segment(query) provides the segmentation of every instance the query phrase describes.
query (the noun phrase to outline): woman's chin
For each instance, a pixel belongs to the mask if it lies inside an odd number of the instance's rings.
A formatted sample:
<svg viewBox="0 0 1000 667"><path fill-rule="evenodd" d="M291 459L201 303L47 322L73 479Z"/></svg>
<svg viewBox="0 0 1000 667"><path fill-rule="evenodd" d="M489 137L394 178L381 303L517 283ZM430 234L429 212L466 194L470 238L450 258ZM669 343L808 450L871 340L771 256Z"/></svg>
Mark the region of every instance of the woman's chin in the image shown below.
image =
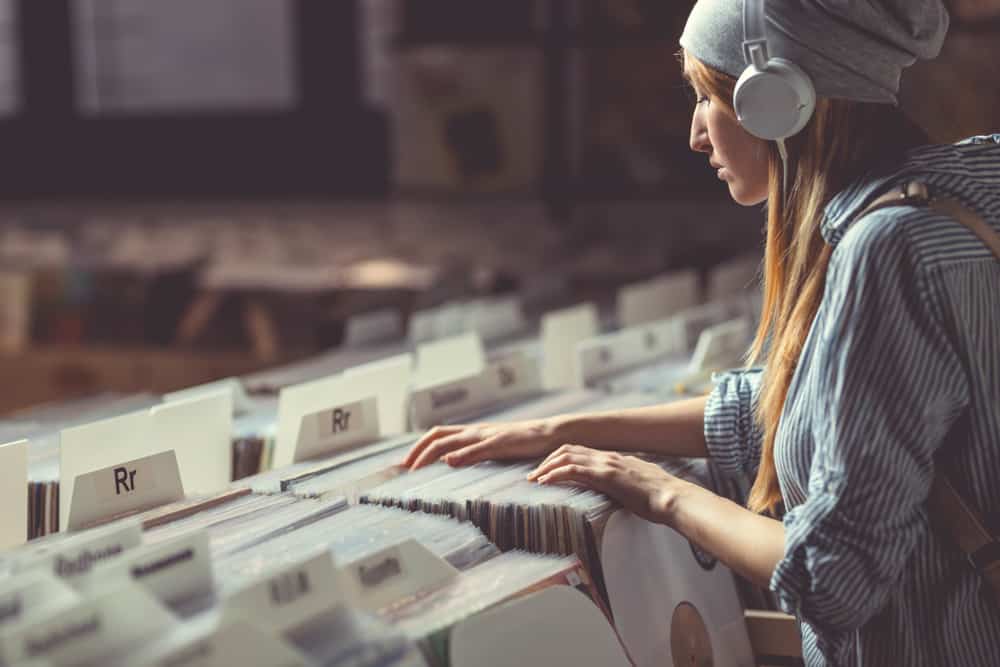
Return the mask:
<svg viewBox="0 0 1000 667"><path fill-rule="evenodd" d="M753 192L742 186L743 184L737 180L728 180L728 187L731 198L738 204L742 206L753 206L764 202L767 198L766 192L762 194L761 193Z"/></svg>

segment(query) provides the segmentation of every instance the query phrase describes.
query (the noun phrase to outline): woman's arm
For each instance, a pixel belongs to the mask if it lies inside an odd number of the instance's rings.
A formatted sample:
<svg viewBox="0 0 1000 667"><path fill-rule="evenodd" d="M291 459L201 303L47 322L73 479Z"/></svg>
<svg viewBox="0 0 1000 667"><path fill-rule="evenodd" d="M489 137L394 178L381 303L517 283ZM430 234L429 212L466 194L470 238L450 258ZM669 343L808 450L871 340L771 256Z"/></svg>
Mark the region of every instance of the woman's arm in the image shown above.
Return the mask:
<svg viewBox="0 0 1000 667"><path fill-rule="evenodd" d="M559 444L576 443L596 449L656 453L671 456L694 457L707 457L704 430L704 414L707 397L699 397L654 406L609 412L562 416L555 419L554 433Z"/></svg>

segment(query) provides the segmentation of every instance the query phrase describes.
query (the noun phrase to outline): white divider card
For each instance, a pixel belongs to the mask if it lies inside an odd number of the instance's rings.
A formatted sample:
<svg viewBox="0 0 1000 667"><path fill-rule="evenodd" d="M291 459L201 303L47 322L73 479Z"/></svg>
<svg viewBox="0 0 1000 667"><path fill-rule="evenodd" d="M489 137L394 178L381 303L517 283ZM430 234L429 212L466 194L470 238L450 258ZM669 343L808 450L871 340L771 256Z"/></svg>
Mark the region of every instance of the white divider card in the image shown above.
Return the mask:
<svg viewBox="0 0 1000 667"><path fill-rule="evenodd" d="M463 620L454 627L449 638L450 666L455 667L519 667L523 665L573 665L577 667L626 667L631 664L608 620L587 596L570 586L552 586ZM657 664L688 664L661 662Z"/></svg>
<svg viewBox="0 0 1000 667"><path fill-rule="evenodd" d="M40 569L22 573L15 577L8 577L0 583L0 635L9 628L24 623L31 623L46 616L76 605L80 600L78 594L67 584L44 570Z"/></svg>
<svg viewBox="0 0 1000 667"><path fill-rule="evenodd" d="M417 349L416 374L414 383L416 387L424 387L453 380L482 372L485 366L485 355L482 341L477 333L468 333L419 345Z"/></svg>
<svg viewBox="0 0 1000 667"><path fill-rule="evenodd" d="M378 406L378 423L381 437L391 437L405 433L408 429L408 407L411 379L413 371L413 357L409 354L405 354L347 369L343 375L350 381L346 384L356 396L376 396Z"/></svg>
<svg viewBox="0 0 1000 667"><path fill-rule="evenodd" d="M668 355L684 351L684 339L679 320L672 318L592 338L578 344L578 368L581 375L581 384L585 386L610 375L624 371Z"/></svg>
<svg viewBox="0 0 1000 667"><path fill-rule="evenodd" d="M57 666L102 663L127 647L137 646L176 625L176 620L147 590L129 583L104 589L98 595L32 623L21 624L0 635L0 659L5 664L17 663L26 659L45 659Z"/></svg>
<svg viewBox="0 0 1000 667"><path fill-rule="evenodd" d="M79 578L78 587L85 592L97 592L111 581L130 580L145 588L166 605L177 605L212 591L214 584L209 540L207 531L199 530L163 543L143 545L129 551L120 558L114 559L96 567L87 576Z"/></svg>
<svg viewBox="0 0 1000 667"><path fill-rule="evenodd" d="M104 519L149 509L184 499L184 493L175 451L169 450L138 459L118 463L112 466L77 476L75 484L66 527L72 531L88 527Z"/></svg>
<svg viewBox="0 0 1000 667"><path fill-rule="evenodd" d="M295 460L295 449L303 416L329 408L340 402L344 392L345 380L343 375L335 375L282 388L279 393L276 438L273 459L273 468L278 468L292 464Z"/></svg>
<svg viewBox="0 0 1000 667"><path fill-rule="evenodd" d="M505 297L501 298L486 299L470 302L466 315L466 321L467 330L478 333L484 341L490 342L512 336L527 329L527 324L520 299L516 297Z"/></svg>
<svg viewBox="0 0 1000 667"><path fill-rule="evenodd" d="M142 541L142 527L139 519L130 519L90 530L61 540L49 541L44 540L36 545L29 545L14 563L14 572L19 573L37 570L43 570L72 584L77 578L87 574L98 565L118 558L130 550L140 545Z"/></svg>
<svg viewBox="0 0 1000 667"><path fill-rule="evenodd" d="M759 281L759 275L761 270L762 256L758 254L747 254L723 263L712 269L709 279L709 300L720 300L749 291L755 287Z"/></svg>
<svg viewBox="0 0 1000 667"><path fill-rule="evenodd" d="M748 348L750 341L751 332L749 319L740 318L714 326L702 332L689 366L689 373L694 374L715 371L738 364Z"/></svg>
<svg viewBox="0 0 1000 667"><path fill-rule="evenodd" d="M331 454L374 442L379 439L379 428L377 399L373 397L363 400L322 410L302 416L293 461L303 461L326 454Z"/></svg>
<svg viewBox="0 0 1000 667"><path fill-rule="evenodd" d="M342 567L345 574L344 582L353 606L367 611L374 612L390 604L417 594L440 588L458 576L458 570L446 561L436 555L415 539L410 538L405 541Z"/></svg>
<svg viewBox="0 0 1000 667"><path fill-rule="evenodd" d="M591 303L586 303L577 306L552 312L542 318L543 384L546 389L561 389L575 386L580 378L576 348L577 344L599 334L599 321L597 307Z"/></svg>
<svg viewBox="0 0 1000 667"><path fill-rule="evenodd" d="M731 572L714 558L696 547L672 528L645 521L624 510L613 513L606 525L601 545L601 560L612 613L619 633L632 659L638 667L658 665L703 664L705 643L711 657L710 664L752 667L755 663L743 615L743 611Z"/></svg>
<svg viewBox="0 0 1000 667"><path fill-rule="evenodd" d="M70 510L76 478L88 472L118 466L123 462L137 459L156 453L153 444L149 438L149 411L141 411L62 430L60 438L60 527L68 526Z"/></svg>
<svg viewBox="0 0 1000 667"><path fill-rule="evenodd" d="M308 659L282 638L255 625L248 619L223 619L218 613L179 626L174 632L145 648L134 660L137 667L230 667L242 665L258 665L264 667L304 667L309 664Z"/></svg>
<svg viewBox="0 0 1000 667"><path fill-rule="evenodd" d="M626 286L619 291L617 299L618 323L620 327L627 328L664 319L683 309L696 305L699 301L699 277L697 272L689 270L669 273L652 279Z"/></svg>
<svg viewBox="0 0 1000 667"><path fill-rule="evenodd" d="M250 584L229 596L223 603L224 614L227 619L243 618L250 619L269 631L280 634L300 626L321 614L334 609L345 603L345 588L342 572L335 568L330 551L324 549L293 564L274 569L264 574L260 580Z"/></svg>
<svg viewBox="0 0 1000 667"><path fill-rule="evenodd" d="M503 358L493 361L480 373L414 391L411 397L411 420L414 428L424 429L447 422L452 419L467 416L477 411L514 400L539 394L543 391L541 373L537 361L518 350Z"/></svg>
<svg viewBox="0 0 1000 667"><path fill-rule="evenodd" d="M344 347L358 347L402 339L404 335L404 325L401 313L395 309L383 309L348 317L345 327L344 342Z"/></svg>
<svg viewBox="0 0 1000 667"><path fill-rule="evenodd" d="M232 377L200 385L190 388L166 394L163 397L164 402L170 403L208 396L221 392L231 394L234 414L244 414L250 412L255 408L253 400L247 392L242 382L238 378Z"/></svg>
<svg viewBox="0 0 1000 667"><path fill-rule="evenodd" d="M0 551L21 545L27 541L28 506L26 489L28 476L28 443L26 439L15 442L0 445Z"/></svg>
<svg viewBox="0 0 1000 667"><path fill-rule="evenodd" d="M227 487L231 481L232 467L233 395L227 391L183 400L172 401L150 408L151 434L155 451L175 450L184 489L187 493L204 494L217 492Z"/></svg>

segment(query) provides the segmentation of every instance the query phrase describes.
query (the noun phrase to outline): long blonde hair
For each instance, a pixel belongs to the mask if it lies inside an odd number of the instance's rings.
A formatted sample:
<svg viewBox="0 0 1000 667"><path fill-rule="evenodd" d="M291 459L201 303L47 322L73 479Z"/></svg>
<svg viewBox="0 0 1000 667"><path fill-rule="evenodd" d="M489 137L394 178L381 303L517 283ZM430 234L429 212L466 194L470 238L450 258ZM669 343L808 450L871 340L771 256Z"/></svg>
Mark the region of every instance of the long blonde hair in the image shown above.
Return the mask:
<svg viewBox="0 0 1000 667"><path fill-rule="evenodd" d="M763 273L763 304L759 327L748 355L749 365L764 364L764 377L756 417L764 433L760 466L748 499L748 507L754 511L776 513L782 499L774 461L774 446L782 411L799 358L821 301L832 247L825 243L819 231L825 207L832 197L879 161L900 156L907 149L929 142L926 135L893 106L819 97L813 116L802 132L786 140L790 191L783 193L782 161L775 143L768 143L769 174L765 257ZM704 64L686 53L681 55L689 61L688 73L696 87L735 114L731 103L735 79Z"/></svg>

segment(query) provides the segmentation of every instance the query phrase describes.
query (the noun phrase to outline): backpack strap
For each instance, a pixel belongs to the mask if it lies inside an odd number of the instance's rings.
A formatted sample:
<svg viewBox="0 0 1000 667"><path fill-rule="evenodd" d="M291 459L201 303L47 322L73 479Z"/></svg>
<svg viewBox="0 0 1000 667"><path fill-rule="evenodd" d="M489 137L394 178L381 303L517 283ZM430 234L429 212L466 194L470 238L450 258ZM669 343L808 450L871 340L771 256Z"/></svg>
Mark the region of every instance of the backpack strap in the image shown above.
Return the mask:
<svg viewBox="0 0 1000 667"><path fill-rule="evenodd" d="M988 531L981 518L968 504L943 473L939 473L933 482L928 502L931 518L939 526L947 530L974 567L991 587L998 602L1000 602L1000 540ZM954 198L932 197L925 184L918 182L909 182L875 200L856 217L859 218L875 210L892 206L906 205L927 206L955 220L970 230L992 251L996 259L1000 263L1000 236L976 213Z"/></svg>

